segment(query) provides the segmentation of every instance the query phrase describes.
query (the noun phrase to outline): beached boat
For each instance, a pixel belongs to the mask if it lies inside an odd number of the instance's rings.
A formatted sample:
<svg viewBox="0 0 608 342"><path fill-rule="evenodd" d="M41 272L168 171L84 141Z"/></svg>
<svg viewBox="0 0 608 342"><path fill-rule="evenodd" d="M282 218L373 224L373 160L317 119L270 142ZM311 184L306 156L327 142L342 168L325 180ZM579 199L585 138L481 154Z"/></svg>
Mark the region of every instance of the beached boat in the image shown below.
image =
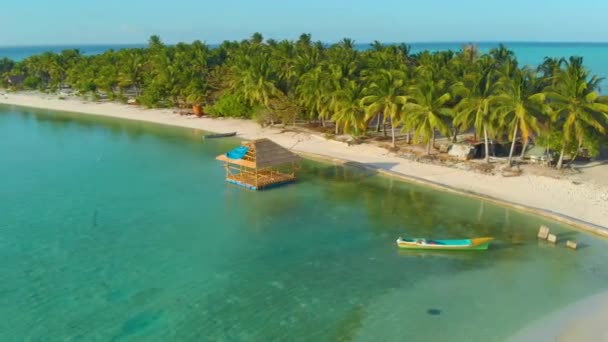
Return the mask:
<svg viewBox="0 0 608 342"><path fill-rule="evenodd" d="M406 249L417 249L440 250L486 250L493 239L492 237L487 237L468 239L437 240L434 240L419 238L404 239L400 237L396 241L399 248Z"/></svg>
<svg viewBox="0 0 608 342"><path fill-rule="evenodd" d="M236 136L237 132L230 132L228 133L220 133L203 135L202 138L203 140L210 139L219 138Z"/></svg>

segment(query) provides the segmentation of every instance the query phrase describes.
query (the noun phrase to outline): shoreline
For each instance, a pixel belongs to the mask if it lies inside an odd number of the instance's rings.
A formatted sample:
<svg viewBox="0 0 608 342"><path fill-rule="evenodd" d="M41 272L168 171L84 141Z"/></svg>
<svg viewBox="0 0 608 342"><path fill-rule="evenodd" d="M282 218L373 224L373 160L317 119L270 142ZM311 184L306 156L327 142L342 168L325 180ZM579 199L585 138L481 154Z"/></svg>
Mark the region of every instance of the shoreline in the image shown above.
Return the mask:
<svg viewBox="0 0 608 342"><path fill-rule="evenodd" d="M0 96L0 104L94 115L154 123L221 133L237 131L237 138L248 139L269 138L303 156L341 164L350 164L405 181L422 185L487 201L551 219L603 237L608 237L608 186L591 182L581 184L569 180L526 174L516 177L505 178L500 175L489 175L437 165L421 163L404 159L382 148L369 144L349 146L345 143L326 139L315 134L287 131L277 128L263 128L253 121L241 119L182 116L173 113L173 109L151 109L114 103L95 103L76 98L60 99L55 94L29 93L8 93Z"/></svg>
<svg viewBox="0 0 608 342"><path fill-rule="evenodd" d="M424 178L403 174L389 170L358 163L350 160L344 160L323 155L309 153L295 152L307 158L330 162L357 167L376 172L382 175L389 177L397 178L398 180L428 187L441 191L448 192L480 200L507 207L527 213L541 216L562 223L576 227L578 229L589 232L602 237L608 237L608 228L555 212L549 210L508 201L496 197L452 187L448 185L431 181Z"/></svg>
<svg viewBox="0 0 608 342"><path fill-rule="evenodd" d="M507 339L510 342L541 341L579 342L582 341L604 341L608 340L608 328L605 327L605 322L608 317L608 290L588 297L560 309L545 316L525 327Z"/></svg>

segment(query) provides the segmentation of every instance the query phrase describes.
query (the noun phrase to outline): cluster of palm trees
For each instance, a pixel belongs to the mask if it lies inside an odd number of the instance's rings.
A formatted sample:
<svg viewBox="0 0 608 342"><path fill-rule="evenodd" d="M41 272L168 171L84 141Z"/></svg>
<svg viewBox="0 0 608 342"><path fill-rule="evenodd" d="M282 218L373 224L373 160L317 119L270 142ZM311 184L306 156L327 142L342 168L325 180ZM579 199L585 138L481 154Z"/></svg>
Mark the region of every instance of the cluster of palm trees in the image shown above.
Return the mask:
<svg viewBox="0 0 608 342"><path fill-rule="evenodd" d="M589 74L580 57L565 59L546 58L537 68L521 67L512 51L501 45L482 55L473 44L458 51L421 52L413 55L407 45L385 45L375 41L369 49L357 50L352 40L346 39L330 46L314 41L305 33L296 41L266 40L257 32L249 39L238 42L227 41L214 48L197 41L191 44L164 45L157 36L152 36L146 48L111 51L96 56L85 56L76 50L68 50L59 54L47 53L28 58L20 62L0 61L0 75L25 75L22 87L52 90L68 86L82 93L104 93L116 99L124 99L126 92L136 96L142 104L152 107L179 106L205 102L207 112L216 115L254 118L265 123L289 123L304 120L324 125L333 124L335 132L359 136L390 127L393 147L399 130L406 134L408 142L425 143L429 154L438 134L455 140L460 132L474 129L475 135L484 138L486 159L489 159L490 139L505 139L512 142L509 158L510 164L518 137L525 143L533 138L552 150L561 152L557 167L562 166L565 155L574 155L584 147L594 153L605 140L608 123L608 99L599 95L600 78Z"/></svg>

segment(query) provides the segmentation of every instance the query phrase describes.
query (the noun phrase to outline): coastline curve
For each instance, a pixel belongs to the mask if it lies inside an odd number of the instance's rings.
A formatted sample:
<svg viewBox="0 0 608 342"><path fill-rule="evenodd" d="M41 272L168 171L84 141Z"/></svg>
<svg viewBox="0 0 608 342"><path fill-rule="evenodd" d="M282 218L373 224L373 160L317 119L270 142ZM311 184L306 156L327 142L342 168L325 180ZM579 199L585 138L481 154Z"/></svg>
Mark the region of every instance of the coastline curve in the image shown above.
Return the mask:
<svg viewBox="0 0 608 342"><path fill-rule="evenodd" d="M452 169L442 166L422 164L396 157L379 147L370 145L349 147L346 143L330 140L310 133L285 132L276 128L262 128L250 120L208 118L196 119L175 115L170 110L148 109L113 103L101 103L89 102L78 99L59 99L50 94L30 93L7 93L0 97L0 104L21 107L107 117L194 129L211 132L223 133L237 130L241 139L269 138L303 156L308 158L361 167L397 179L509 207L524 212L542 216L604 238L608 238L608 226L603 225L608 219L608 193L608 188L600 189L589 187L600 200L595 199L573 187L569 182L541 176L532 176L527 180L515 180L516 184L504 185L498 188L494 185L499 179L494 176L477 175L470 171ZM534 191L528 188L535 182L545 182L537 191L547 192L540 197L533 200L509 188L515 186L521 191ZM563 205L566 200L577 205ZM458 178L464 178L463 180L453 181ZM581 216L588 216L584 220Z"/></svg>

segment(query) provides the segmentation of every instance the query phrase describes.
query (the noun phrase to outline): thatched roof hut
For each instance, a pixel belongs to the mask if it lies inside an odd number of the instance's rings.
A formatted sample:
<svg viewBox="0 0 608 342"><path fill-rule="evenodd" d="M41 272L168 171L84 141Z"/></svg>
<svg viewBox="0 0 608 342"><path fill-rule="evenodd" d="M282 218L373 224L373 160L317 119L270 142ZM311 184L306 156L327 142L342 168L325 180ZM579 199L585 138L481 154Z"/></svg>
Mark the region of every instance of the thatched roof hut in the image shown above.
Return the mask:
<svg viewBox="0 0 608 342"><path fill-rule="evenodd" d="M296 165L300 160L299 156L287 149L268 139L260 139L246 142L239 147L225 154L219 155L216 159L225 163L227 181L239 185L255 190L266 188L295 181L295 171Z"/></svg>

